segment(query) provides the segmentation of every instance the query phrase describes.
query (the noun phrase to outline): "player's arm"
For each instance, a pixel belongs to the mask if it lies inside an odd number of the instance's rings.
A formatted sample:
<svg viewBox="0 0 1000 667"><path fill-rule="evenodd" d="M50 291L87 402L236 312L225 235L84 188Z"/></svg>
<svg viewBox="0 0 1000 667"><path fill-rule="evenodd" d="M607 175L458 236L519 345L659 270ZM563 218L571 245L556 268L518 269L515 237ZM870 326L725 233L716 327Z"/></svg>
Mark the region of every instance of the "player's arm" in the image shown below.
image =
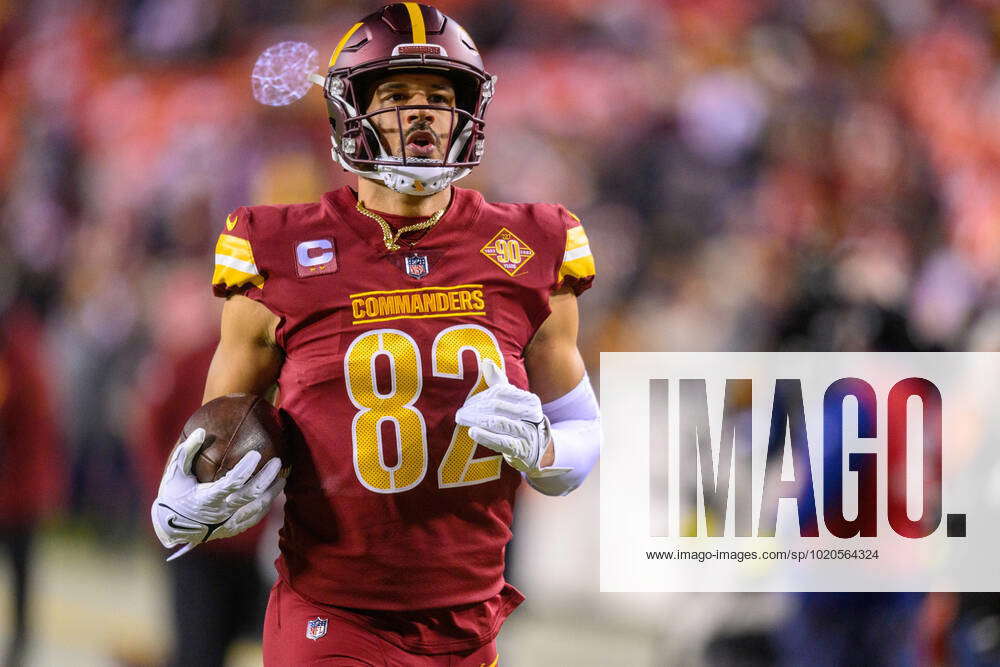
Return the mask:
<svg viewBox="0 0 1000 667"><path fill-rule="evenodd" d="M579 319L576 295L569 287L564 287L550 296L550 314L538 329L524 353L530 388L545 404L565 395L577 386L586 373L585 367L577 346Z"/></svg>
<svg viewBox="0 0 1000 667"><path fill-rule="evenodd" d="M283 489L285 479L278 476L282 464L278 458L270 460L255 476L254 471L260 459L259 452L250 452L219 481L199 484L192 472L193 462L205 439L205 429L197 429L175 448L165 468L158 495L151 508L152 520L157 536L166 548L182 545L168 560L178 557L203 541L236 535L259 522L267 513L273 500ZM280 348L275 344L274 333L278 319L264 306L246 297L237 295L228 299L223 310L220 342L212 361L206 383L204 401L235 392L264 394L276 380L283 358Z"/></svg>
<svg viewBox="0 0 1000 667"><path fill-rule="evenodd" d="M551 312L524 353L531 391L524 391L509 384L502 372L490 361L484 362L484 376L490 388L471 397L456 414L456 422L470 428L469 435L477 442L503 454L508 463L524 473L533 488L548 495L565 495L581 484L598 458L601 437L598 407L576 344L578 317L576 298L570 288L563 288L551 296L550 304Z"/></svg>
<svg viewBox="0 0 1000 667"><path fill-rule="evenodd" d="M599 408L577 345L579 322L577 299L571 288L563 287L550 297L551 313L539 328L525 352L525 361L531 391L539 397L543 414L550 423L550 439L540 464L543 469L560 470L558 474L546 476L527 476L529 484L537 490L548 495L564 495L581 485L599 457L601 433Z"/></svg>
<svg viewBox="0 0 1000 667"><path fill-rule="evenodd" d="M275 330L280 319L265 306L256 301L241 295L235 295L226 300L223 308L220 340L209 369L202 403L230 393L251 393L264 395L276 381L283 361L283 354L275 339Z"/></svg>

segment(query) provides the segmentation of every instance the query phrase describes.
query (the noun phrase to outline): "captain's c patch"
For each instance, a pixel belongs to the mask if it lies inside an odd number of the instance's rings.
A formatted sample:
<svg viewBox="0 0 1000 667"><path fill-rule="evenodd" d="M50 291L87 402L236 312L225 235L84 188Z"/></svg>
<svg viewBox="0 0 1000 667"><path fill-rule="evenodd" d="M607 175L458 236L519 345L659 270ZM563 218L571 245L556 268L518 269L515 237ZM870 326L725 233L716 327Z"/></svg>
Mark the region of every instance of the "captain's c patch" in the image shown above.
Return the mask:
<svg viewBox="0 0 1000 667"><path fill-rule="evenodd" d="M333 273L338 270L338 266L334 241L332 237L305 241L298 243L295 249L297 273L300 278Z"/></svg>

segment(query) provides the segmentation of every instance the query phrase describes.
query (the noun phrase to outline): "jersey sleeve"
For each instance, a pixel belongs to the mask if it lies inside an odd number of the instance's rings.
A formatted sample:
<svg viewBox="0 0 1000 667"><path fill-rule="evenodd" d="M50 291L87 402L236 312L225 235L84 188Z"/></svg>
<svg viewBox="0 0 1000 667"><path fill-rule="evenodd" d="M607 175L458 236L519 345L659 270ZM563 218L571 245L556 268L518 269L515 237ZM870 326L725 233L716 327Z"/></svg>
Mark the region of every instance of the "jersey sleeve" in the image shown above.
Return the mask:
<svg viewBox="0 0 1000 667"><path fill-rule="evenodd" d="M214 258L215 266L212 281L213 292L219 297L228 297L234 294L253 292L264 287L265 275L255 260L251 236L251 211L245 207L240 207L226 217L225 231L221 233L216 244Z"/></svg>
<svg viewBox="0 0 1000 667"><path fill-rule="evenodd" d="M589 288L595 278L595 265L593 256L590 249L588 238L579 218L567 210L561 207L566 231L564 252L559 270L555 290L568 285L577 296Z"/></svg>

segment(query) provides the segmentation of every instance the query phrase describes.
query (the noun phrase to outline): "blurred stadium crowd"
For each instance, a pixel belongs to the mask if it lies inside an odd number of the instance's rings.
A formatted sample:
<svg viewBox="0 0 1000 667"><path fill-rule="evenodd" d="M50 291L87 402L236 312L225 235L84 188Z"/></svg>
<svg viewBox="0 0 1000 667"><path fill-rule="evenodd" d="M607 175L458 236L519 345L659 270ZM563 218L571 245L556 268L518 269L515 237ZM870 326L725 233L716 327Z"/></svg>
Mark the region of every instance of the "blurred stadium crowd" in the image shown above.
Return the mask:
<svg viewBox="0 0 1000 667"><path fill-rule="evenodd" d="M596 381L599 350L1000 350L1000 7L989 0L619 0L603 3L574 0L442 0L434 4L463 23L485 53L488 70L499 75L498 95L488 114L487 157L461 186L478 188L494 200L562 202L584 219L599 264L596 287L582 299L582 348ZM251 99L248 73L258 52L289 38L317 46L323 62L347 26L381 3L302 0L277 3L216 0L0 0L0 409L0 529L14 554L38 520L54 514L111 542L147 537L147 508L165 448L200 397L200 383L216 335L220 304L210 297L211 251L225 215L238 205L306 201L352 180L329 160L329 136L320 91L287 108L265 108ZM1000 620L991 635L975 634L996 601L913 596L890 600L857 598L792 602L835 622L787 630L793 638L825 635L835 656L838 633L853 633L843 610L903 608L887 650L974 659L1000 649ZM54 418L55 431L22 425L31 411ZM968 641L939 639L949 626L974 633ZM776 657L784 641L742 652ZM595 597L595 581L578 585Z"/></svg>

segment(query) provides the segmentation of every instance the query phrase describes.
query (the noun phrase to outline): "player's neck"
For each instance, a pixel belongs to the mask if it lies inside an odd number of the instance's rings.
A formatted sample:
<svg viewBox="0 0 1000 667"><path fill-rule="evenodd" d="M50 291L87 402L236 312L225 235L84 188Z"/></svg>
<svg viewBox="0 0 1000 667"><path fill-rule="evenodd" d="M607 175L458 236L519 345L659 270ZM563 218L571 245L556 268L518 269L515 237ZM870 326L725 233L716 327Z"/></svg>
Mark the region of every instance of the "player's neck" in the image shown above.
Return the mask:
<svg viewBox="0 0 1000 667"><path fill-rule="evenodd" d="M358 184L358 198L368 209L406 217L428 217L437 211L446 207L450 204L452 190L450 187L440 192L427 196L417 196L398 193L380 184L364 178L360 178Z"/></svg>

